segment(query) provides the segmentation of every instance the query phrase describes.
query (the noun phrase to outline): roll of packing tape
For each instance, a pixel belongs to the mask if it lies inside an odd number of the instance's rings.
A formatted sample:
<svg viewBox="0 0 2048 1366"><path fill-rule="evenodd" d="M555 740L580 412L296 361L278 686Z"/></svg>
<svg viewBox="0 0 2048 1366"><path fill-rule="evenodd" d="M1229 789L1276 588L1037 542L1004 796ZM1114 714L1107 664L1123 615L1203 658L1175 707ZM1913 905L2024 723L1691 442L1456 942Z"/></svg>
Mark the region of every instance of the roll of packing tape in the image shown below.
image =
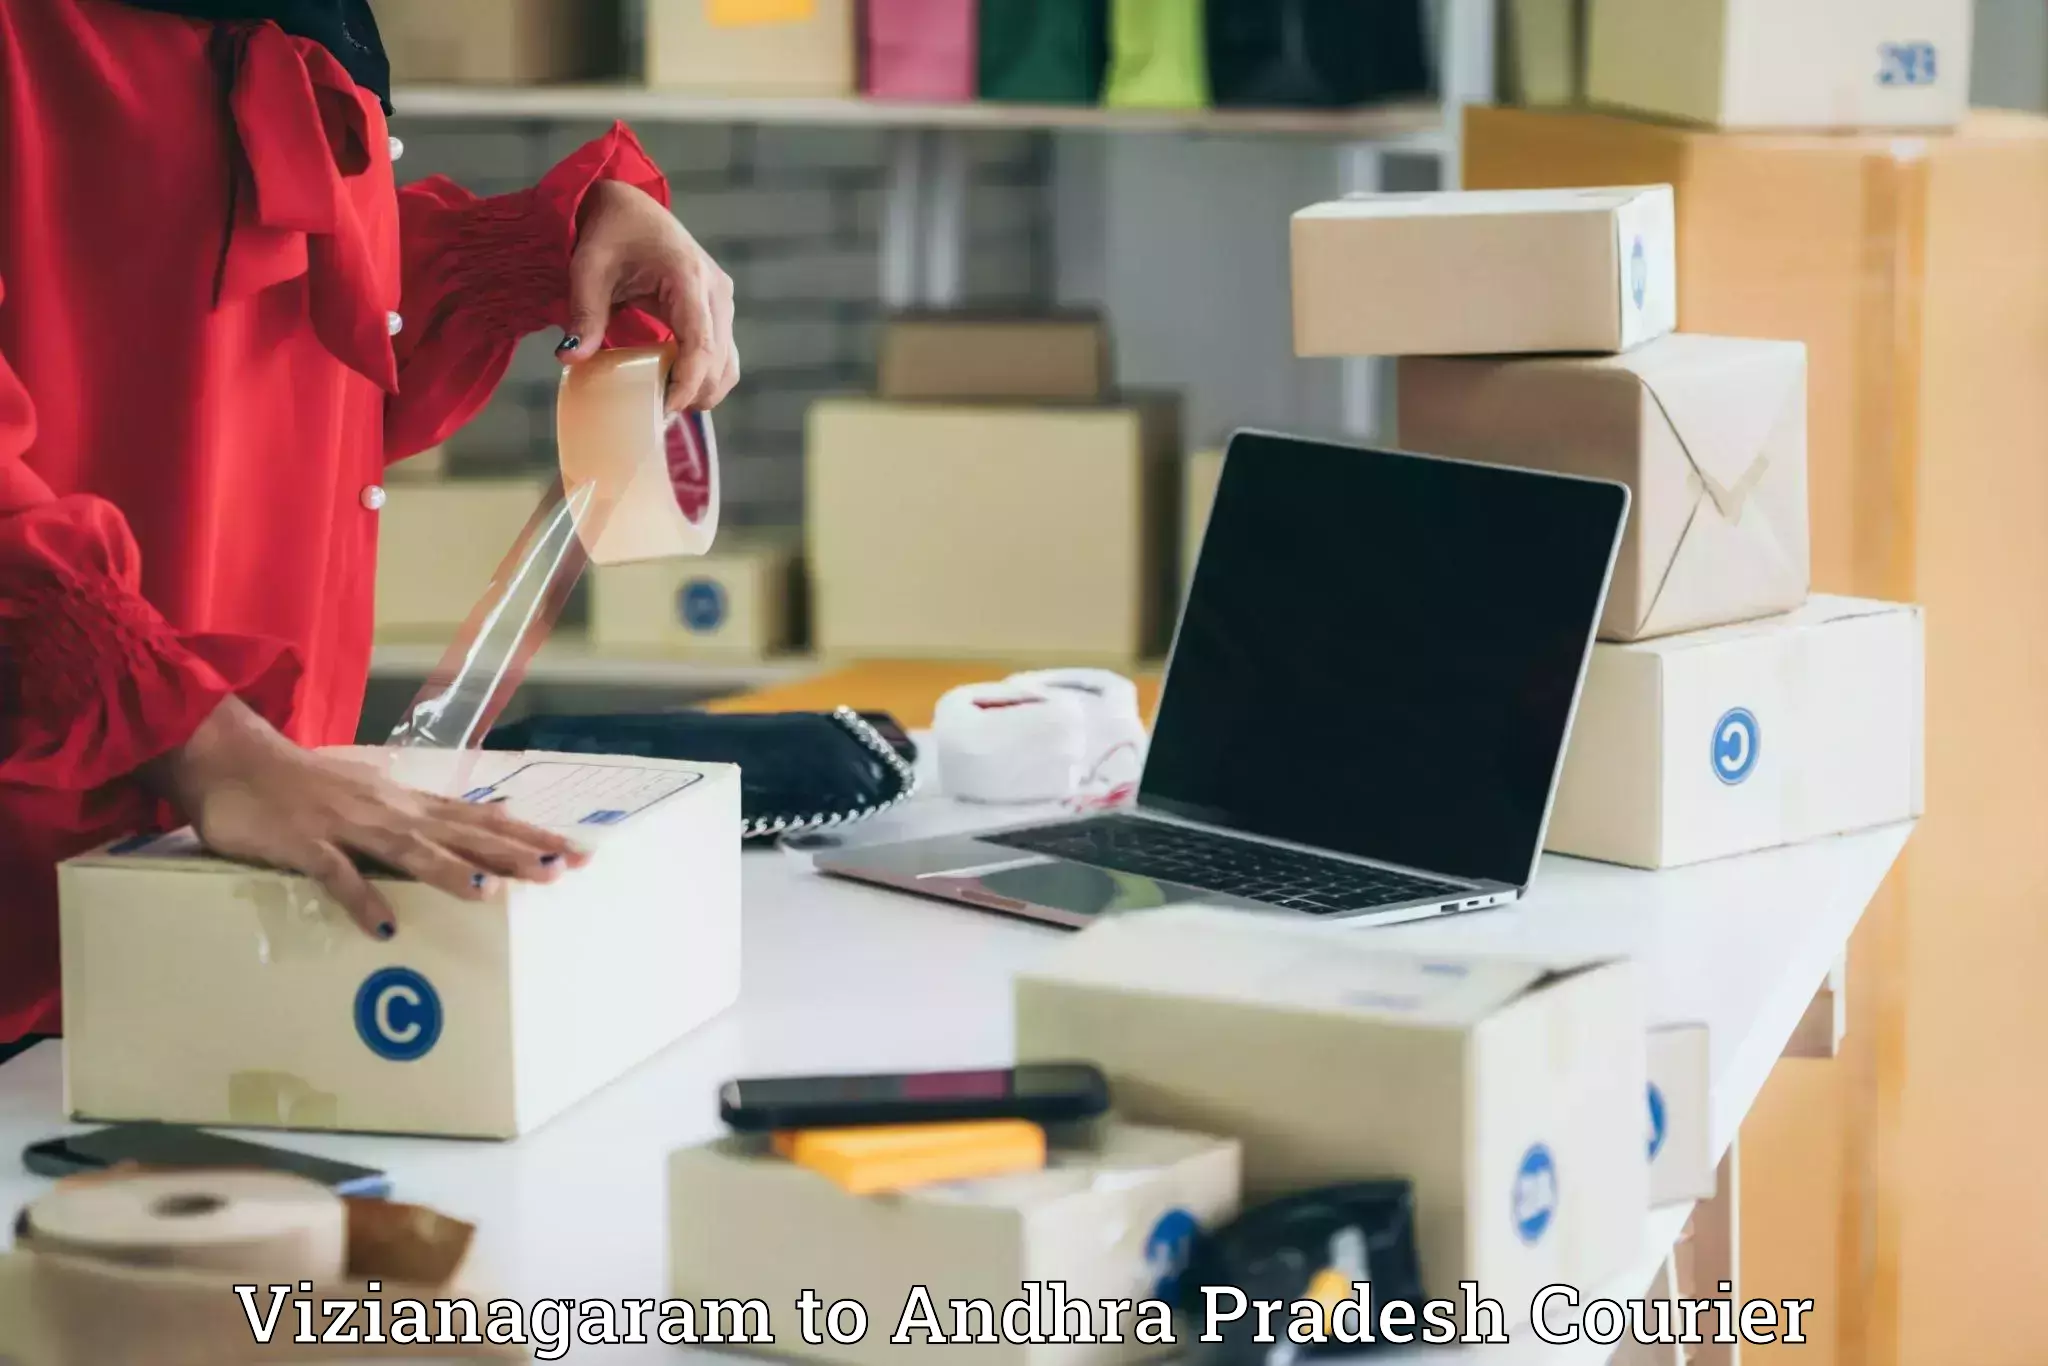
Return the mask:
<svg viewBox="0 0 2048 1366"><path fill-rule="evenodd" d="M985 683L956 688L941 698L935 711L933 731L942 791L955 799L987 804L1022 804L1062 800L1074 794L1087 758L1088 724L1084 708L1074 695L1016 683Z"/></svg>
<svg viewBox="0 0 2048 1366"><path fill-rule="evenodd" d="M587 490L590 506L579 514L579 529L591 561L604 565L702 555L711 550L718 528L720 504L719 468L714 429L708 416L694 411L671 415L664 410L667 383L678 353L674 343L662 347L613 349L564 370L557 402L558 459L564 488L573 503Z"/></svg>
<svg viewBox="0 0 2048 1366"><path fill-rule="evenodd" d="M1011 677L1010 683L1073 697L1081 707L1087 722L1087 741L1079 782L1083 789L1117 788L1137 781L1142 770L1147 739L1135 682L1121 675L1100 669L1063 669L1032 672Z"/></svg>
<svg viewBox="0 0 2048 1366"><path fill-rule="evenodd" d="M301 1177L259 1171L197 1171L98 1176L63 1183L26 1209L20 1231L20 1242L35 1251L126 1266L223 1273L275 1280L333 1281L342 1275L347 1265L348 1220L345 1202L321 1185Z"/></svg>

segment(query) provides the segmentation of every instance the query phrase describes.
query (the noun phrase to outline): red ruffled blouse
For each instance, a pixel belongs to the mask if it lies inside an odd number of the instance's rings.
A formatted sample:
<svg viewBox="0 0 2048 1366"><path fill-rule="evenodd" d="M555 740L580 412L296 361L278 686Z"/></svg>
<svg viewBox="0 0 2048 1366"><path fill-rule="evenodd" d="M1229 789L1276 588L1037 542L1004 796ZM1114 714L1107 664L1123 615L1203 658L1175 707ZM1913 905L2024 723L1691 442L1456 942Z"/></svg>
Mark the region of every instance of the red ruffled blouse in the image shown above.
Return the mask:
<svg viewBox="0 0 2048 1366"><path fill-rule="evenodd" d="M129 774L184 742L223 697L238 694L305 746L351 741L370 655L377 528L384 466L443 440L486 403L522 334L566 323L568 264L582 197L600 179L627 180L667 203L665 180L622 125L579 150L528 191L482 200L439 178L397 190L383 111L322 47L274 27L189 21L102 0L0 0L0 1042L60 1028L55 863L158 818L158 808ZM613 342L655 340L652 325L634 316L613 329Z"/></svg>

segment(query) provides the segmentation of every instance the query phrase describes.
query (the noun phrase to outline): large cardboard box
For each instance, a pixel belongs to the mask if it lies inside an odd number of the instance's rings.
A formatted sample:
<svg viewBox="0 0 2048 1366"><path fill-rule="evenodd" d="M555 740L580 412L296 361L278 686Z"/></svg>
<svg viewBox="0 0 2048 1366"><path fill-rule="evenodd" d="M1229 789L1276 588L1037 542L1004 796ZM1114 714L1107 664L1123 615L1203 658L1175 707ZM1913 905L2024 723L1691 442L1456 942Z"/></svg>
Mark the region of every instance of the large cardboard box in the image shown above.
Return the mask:
<svg viewBox="0 0 2048 1366"><path fill-rule="evenodd" d="M582 79L617 74L622 48L622 30L618 0L405 0L377 7L377 27L390 56L394 81L402 83L467 83L512 84Z"/></svg>
<svg viewBox="0 0 2048 1366"><path fill-rule="evenodd" d="M1923 636L1921 612L1912 606L1824 596L1785 616L1627 645L1598 644L1592 656L1546 840L1553 851L1655 870L1915 818L1923 812Z"/></svg>
<svg viewBox="0 0 2048 1366"><path fill-rule="evenodd" d="M1136 1342L1132 1314L1120 1316L1121 1343L934 1343L923 1329L891 1344L919 1286L944 1333L955 1333L953 1301L987 1301L999 1336L1006 1306L1035 1297L1038 1338L1073 1330L1073 1314L1059 1315L1047 1297L1051 1283L1060 1283L1066 1302L1086 1304L1098 1336L1111 1325L1094 1307L1103 1299L1142 1301L1166 1295L1199 1232L1219 1228L1239 1211L1239 1149L1232 1140L1106 1121L1076 1141L1054 1142L1044 1171L928 1187L881 1199L849 1196L820 1175L777 1158L761 1142L735 1137L674 1153L669 1168L671 1290L679 1300L763 1300L778 1355L850 1363L894 1363L908 1354L937 1363L988 1362L1014 1366L1125 1362L1169 1354L1176 1349ZM835 1344L818 1310L820 1344L806 1344L794 1306L809 1291L824 1305L850 1300L866 1307L867 1331L857 1343Z"/></svg>
<svg viewBox="0 0 2048 1366"><path fill-rule="evenodd" d="M1125 664L1155 656L1166 646L1176 538L1178 454L1177 410L1167 401L1092 408L919 405L836 398L814 405L809 421L806 512L814 646L825 657L963 658Z"/></svg>
<svg viewBox="0 0 2048 1366"><path fill-rule="evenodd" d="M1107 329L1099 318L1085 315L1011 318L944 314L898 316L883 325L879 363L879 396L893 400L1101 402L1113 389Z"/></svg>
<svg viewBox="0 0 2048 1366"><path fill-rule="evenodd" d="M1183 591L1191 585L1221 476L1224 458L1224 451L1206 451L1190 454L1183 475L1183 513L1180 560Z"/></svg>
<svg viewBox="0 0 2048 1366"><path fill-rule="evenodd" d="M1674 329L1676 306L1672 195L1666 186L1646 186L1528 193L1459 192L1362 195L1312 206L1294 214L1291 229L1295 352L1306 357L1625 351Z"/></svg>
<svg viewBox="0 0 2048 1366"><path fill-rule="evenodd" d="M693 656L760 659L787 652L793 645L798 587L798 546L795 537L723 535L712 552L702 557L592 567L588 634L599 649L664 652Z"/></svg>
<svg viewBox="0 0 2048 1366"><path fill-rule="evenodd" d="M380 522L375 604L376 631L384 638L445 638L466 621L541 503L548 484L538 479L458 479L436 482L397 481L388 485Z"/></svg>
<svg viewBox="0 0 2048 1366"><path fill-rule="evenodd" d="M1241 914L1181 908L1102 921L1016 982L1016 1044L1020 1060L1090 1059L1107 1071L1120 1113L1132 1120L1234 1135L1242 1141L1247 1203L1348 1180L1404 1178L1413 1184L1425 1292L1454 1300L1464 1279L1520 1314L1544 1284L1597 1285L1638 1257L1647 1206L1645 1008L1632 964L1597 960L1565 965L1504 958L1427 956L1373 950L1369 940L1320 927L1301 929Z"/></svg>
<svg viewBox="0 0 2048 1366"><path fill-rule="evenodd" d="M1969 97L1974 0L1589 0L1585 89L1590 102L1730 128L1813 130L1952 127L1966 115Z"/></svg>
<svg viewBox="0 0 2048 1366"><path fill-rule="evenodd" d="M648 85L710 94L837 97L857 94L859 63L855 0L808 0L801 4L754 4L723 0L646 0L644 44Z"/></svg>
<svg viewBox="0 0 2048 1366"><path fill-rule="evenodd" d="M1410 450L1621 481L1632 488L1631 511L1600 628L1601 639L1629 641L1792 610L1806 600L1810 584L1806 458L1805 350L1797 343L1676 334L1617 357L1486 360L1410 358L1398 365L1400 440Z"/></svg>
<svg viewBox="0 0 2048 1366"><path fill-rule="evenodd" d="M594 851L592 861L550 885L508 884L479 905L391 875L373 877L395 910L399 933L389 942L372 941L304 879L210 856L189 833L129 840L59 867L67 1113L81 1119L505 1138L528 1132L717 1015L736 1000L740 984L739 770L654 760L496 752L348 750L414 787L476 801L504 800L514 816L569 832Z"/></svg>
<svg viewBox="0 0 2048 1366"><path fill-rule="evenodd" d="M1504 0L1499 11L1502 27L1500 72L1503 100L1519 105L1550 106L1577 104L1584 91L1586 0Z"/></svg>

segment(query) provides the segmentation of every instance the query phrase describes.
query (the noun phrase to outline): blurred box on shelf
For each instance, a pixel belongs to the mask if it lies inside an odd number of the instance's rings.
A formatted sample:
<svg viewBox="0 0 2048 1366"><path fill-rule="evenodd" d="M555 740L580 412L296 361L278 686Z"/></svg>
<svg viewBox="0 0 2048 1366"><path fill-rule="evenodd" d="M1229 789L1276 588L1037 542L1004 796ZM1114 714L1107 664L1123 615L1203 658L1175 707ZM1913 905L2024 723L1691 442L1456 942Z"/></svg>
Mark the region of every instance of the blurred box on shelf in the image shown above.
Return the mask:
<svg viewBox="0 0 2048 1366"><path fill-rule="evenodd" d="M1122 1363L1170 1354L1174 1348L1138 1342L1128 1304L1161 1296L1198 1233L1219 1228L1239 1212L1239 1152L1235 1141L1110 1121L1051 1148L1044 1171L921 1188L888 1198L852 1197L818 1174L780 1159L762 1141L733 1136L673 1153L669 1165L670 1291L685 1302L765 1300L777 1350L795 1358L851 1363L893 1363L903 1359L907 1347L890 1340L921 1286L943 1331L954 1332L954 1307L963 1301L987 1300L998 1331L1010 1303L1058 1282L1068 1305L1086 1304L1098 1338L1112 1327L1096 1308L1101 1300L1126 1301L1114 1342L1048 1342L1081 1311L1042 1304L1035 1313L1038 1341L946 1348L913 1331L908 1350L938 1351L935 1359L988 1361L1013 1366ZM858 1341L806 1343L794 1307L809 1292L823 1305L857 1301L868 1312L868 1331Z"/></svg>
<svg viewBox="0 0 2048 1366"><path fill-rule="evenodd" d="M1423 4L1360 4L1353 0L1207 0L1205 21L1210 83L1214 103L1220 107L1285 108L1347 108L1427 95L1433 85Z"/></svg>
<svg viewBox="0 0 2048 1366"><path fill-rule="evenodd" d="M1619 353L1674 330L1676 319L1676 276L1672 197L1667 186L1506 193L1445 192L1362 195L1312 206L1294 214L1291 227L1295 352L1304 357L1584 352Z"/></svg>
<svg viewBox="0 0 2048 1366"><path fill-rule="evenodd" d="M648 85L705 94L843 98L857 93L859 60L858 15L854 0L803 0L799 3L760 3L755 0L646 0L644 44Z"/></svg>
<svg viewBox="0 0 2048 1366"><path fill-rule="evenodd" d="M1729 128L1825 131L1888 128L1945 129L1959 123L1968 111L1974 0L1588 0L1586 92L1589 103Z"/></svg>
<svg viewBox="0 0 2048 1366"><path fill-rule="evenodd" d="M2048 281L2036 233L2014 227L2048 219L2048 120L2029 115L1977 113L1952 135L1937 137L1757 134L1688 129L1596 114L1472 108L1465 114L1464 176L1471 186L1502 188L1607 184L1621 178L1663 181L1675 186L1681 256L1679 321L1686 332L1799 340L1808 346L1808 475L1814 584L1823 591L1913 597L1912 529L1897 503L1944 451L1972 449L1981 463L2031 469L2039 463L2041 374L2048 373Z"/></svg>
<svg viewBox="0 0 2048 1366"><path fill-rule="evenodd" d="M1105 76L1102 103L1110 108L1195 109L1207 107L1211 102L1206 31L1207 0L1109 0L1109 66Z"/></svg>
<svg viewBox="0 0 2048 1366"><path fill-rule="evenodd" d="M884 322L880 344L878 393L887 400L951 400L975 402L1101 402L1113 389L1108 331L1101 318L1091 315L1006 316L938 313L897 315Z"/></svg>
<svg viewBox="0 0 2048 1366"><path fill-rule="evenodd" d="M1156 656L1168 632L1177 525L1178 407L1168 398L1103 407L1017 407L896 403L836 398L813 405L809 419L806 504L812 640L820 656L845 658L961 658L1123 664Z"/></svg>
<svg viewBox="0 0 2048 1366"><path fill-rule="evenodd" d="M1534 106L1565 106L1576 104L1583 96L1585 64L1585 24L1587 0L1505 0L1501 6L1501 45L1500 78L1504 103Z"/></svg>
<svg viewBox="0 0 2048 1366"><path fill-rule="evenodd" d="M977 4L967 0L865 0L861 6L863 91L872 98L919 102L954 103L974 100L976 93L979 53Z"/></svg>
<svg viewBox="0 0 2048 1366"><path fill-rule="evenodd" d="M1548 1283L1598 1284L1637 1260L1648 1198L1644 1005L1635 969L1625 961L1540 962L1515 958L1377 951L1356 937L1226 911L1167 909L1101 921L1017 979L1015 1033L1020 1061L1092 1060L1108 1074L1119 1114L1133 1121L1233 1134L1242 1141L1247 1203L1354 1180L1404 1178L1414 1186L1424 1288L1431 1297L1458 1298L1460 1281L1471 1280L1519 1314Z"/></svg>
<svg viewBox="0 0 2048 1366"><path fill-rule="evenodd" d="M1188 457L1183 477L1183 516L1181 546L1181 576L1184 587L1192 581L1221 474L1224 457L1223 451L1195 452Z"/></svg>
<svg viewBox="0 0 2048 1366"><path fill-rule="evenodd" d="M592 567L589 606L589 636L598 650L661 651L682 655L761 659L787 652L795 643L799 548L797 536L754 535L722 533L714 549L703 557Z"/></svg>
<svg viewBox="0 0 2048 1366"><path fill-rule="evenodd" d="M1652 1207L1714 1198L1717 1188L1712 1129L1710 1031L1704 1024L1671 1024L1650 1029L1647 1044L1650 1193Z"/></svg>
<svg viewBox="0 0 2048 1366"><path fill-rule="evenodd" d="M980 97L988 101L1092 106L1102 93L1107 60L1107 0L981 0L979 11L980 48L978 86Z"/></svg>
<svg viewBox="0 0 2048 1366"><path fill-rule="evenodd" d="M446 445L437 445L387 467L387 483L435 483L448 478L449 464Z"/></svg>
<svg viewBox="0 0 2048 1366"><path fill-rule="evenodd" d="M450 633L465 622L538 507L548 487L544 479L477 479L428 483L398 482L389 487L381 514L376 592L376 630L382 638L413 638Z"/></svg>
<svg viewBox="0 0 2048 1366"><path fill-rule="evenodd" d="M1921 611L1914 606L1818 595L1804 608L1783 616L1637 643L1596 645L1577 712L1545 845L1554 852L1659 870L1912 819L1923 812L1923 628Z"/></svg>
<svg viewBox="0 0 2048 1366"><path fill-rule="evenodd" d="M374 940L304 878L216 859L188 833L137 837L59 867L67 1113L85 1119L504 1139L528 1132L690 1032L737 1000L740 982L739 771L731 766L508 752L360 749L334 751L419 789L474 801L504 800L510 814L569 834L595 851L590 864L552 884L502 884L478 904L394 875L370 875L396 913L397 937Z"/></svg>
<svg viewBox="0 0 2048 1366"><path fill-rule="evenodd" d="M1798 343L1673 334L1614 358L1404 359L1398 367L1400 441L1407 450L1619 481L1630 486L1633 501L1600 629L1601 639L1630 641L1790 611L1805 601L1810 587L1806 469L1805 347Z"/></svg>
<svg viewBox="0 0 2048 1366"><path fill-rule="evenodd" d="M618 0L406 0L377 8L377 27L390 56L393 80L402 83L521 84L586 79L619 74L624 37Z"/></svg>

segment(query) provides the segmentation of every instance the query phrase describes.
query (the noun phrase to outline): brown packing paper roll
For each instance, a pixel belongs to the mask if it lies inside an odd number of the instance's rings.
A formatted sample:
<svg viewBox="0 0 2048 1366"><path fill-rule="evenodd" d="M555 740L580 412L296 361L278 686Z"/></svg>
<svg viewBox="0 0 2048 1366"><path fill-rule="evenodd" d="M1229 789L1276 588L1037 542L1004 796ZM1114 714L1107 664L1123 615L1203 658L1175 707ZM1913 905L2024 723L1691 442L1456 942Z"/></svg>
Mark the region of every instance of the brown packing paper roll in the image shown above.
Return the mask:
<svg viewBox="0 0 2048 1366"><path fill-rule="evenodd" d="M720 480L715 429L707 413L665 413L666 382L678 354L673 343L659 348L616 349L565 370L557 401L558 476L459 633L391 735L391 746L448 749L477 748L516 691L534 655L548 638L589 562L612 565L705 554L714 544L719 522Z"/></svg>
<svg viewBox="0 0 2048 1366"><path fill-rule="evenodd" d="M252 1171L129 1173L97 1181L64 1183L24 1211L19 1242L31 1251L140 1268L159 1268L283 1280L333 1280L346 1270L348 1252L348 1217L345 1202L319 1184L287 1174Z"/></svg>

